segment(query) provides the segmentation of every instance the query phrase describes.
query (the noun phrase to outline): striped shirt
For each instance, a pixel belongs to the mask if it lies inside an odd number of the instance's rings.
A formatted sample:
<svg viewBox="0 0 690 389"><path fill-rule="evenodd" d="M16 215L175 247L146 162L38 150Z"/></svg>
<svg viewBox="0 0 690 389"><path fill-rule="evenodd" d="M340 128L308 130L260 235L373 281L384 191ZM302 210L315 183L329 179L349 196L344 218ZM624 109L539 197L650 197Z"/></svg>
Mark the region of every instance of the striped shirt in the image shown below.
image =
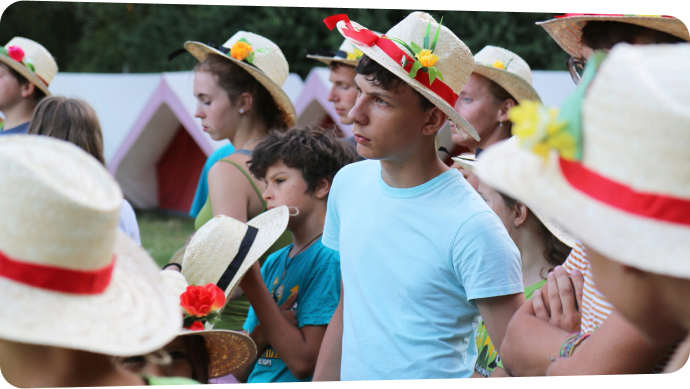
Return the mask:
<svg viewBox="0 0 690 389"><path fill-rule="evenodd" d="M581 333L592 333L600 326L613 311L613 307L599 291L595 287L592 275L591 265L585 253L584 247L581 242L577 241L570 254L563 265L569 274L576 269L580 271L583 275L584 279L581 313ZM675 351L677 343L658 365L653 369L651 373L661 373Z"/></svg>

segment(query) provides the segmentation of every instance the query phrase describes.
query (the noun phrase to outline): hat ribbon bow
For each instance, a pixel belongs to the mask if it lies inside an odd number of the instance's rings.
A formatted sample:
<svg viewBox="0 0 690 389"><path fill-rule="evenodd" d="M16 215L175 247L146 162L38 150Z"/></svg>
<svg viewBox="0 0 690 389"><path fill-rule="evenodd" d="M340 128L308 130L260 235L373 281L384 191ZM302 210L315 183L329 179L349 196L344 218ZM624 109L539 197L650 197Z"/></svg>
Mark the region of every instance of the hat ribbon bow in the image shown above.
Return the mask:
<svg viewBox="0 0 690 389"><path fill-rule="evenodd" d="M392 41L388 39L382 39L370 30L366 29L356 30L345 13L344 14L333 15L324 19L324 24L331 30L336 27L338 22L344 21L347 28L342 30L344 35L368 47L376 46L397 63L402 65L404 57L407 63L403 68L409 73L415 60L409 56ZM430 84L428 75L423 72L418 72L414 78L426 88L435 93L450 105L454 106L459 96L447 85L437 78L433 84Z"/></svg>
<svg viewBox="0 0 690 389"><path fill-rule="evenodd" d="M110 283L115 261L115 255L110 263L102 268L88 271L68 269L49 265L41 265L13 259L0 251L0 276L26 285L51 291L84 295L94 295L103 293Z"/></svg>

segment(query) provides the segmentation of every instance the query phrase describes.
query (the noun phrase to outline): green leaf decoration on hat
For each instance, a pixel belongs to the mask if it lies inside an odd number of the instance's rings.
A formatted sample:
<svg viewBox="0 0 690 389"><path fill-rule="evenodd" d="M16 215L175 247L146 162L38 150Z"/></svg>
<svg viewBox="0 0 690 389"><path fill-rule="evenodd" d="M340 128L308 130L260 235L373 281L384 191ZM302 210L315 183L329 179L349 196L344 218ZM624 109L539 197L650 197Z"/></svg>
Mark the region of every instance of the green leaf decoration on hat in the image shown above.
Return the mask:
<svg viewBox="0 0 690 389"><path fill-rule="evenodd" d="M30 59L26 58L26 55L23 60L19 62L21 63L26 67L33 73L36 73L35 68L33 64ZM0 55L3 55L11 58L8 51L4 46L0 46ZM17 62L16 59L15 62Z"/></svg>
<svg viewBox="0 0 690 389"><path fill-rule="evenodd" d="M588 60L582 80L574 92L567 97L560 110L546 107L539 103L532 101L526 101L510 110L508 116L513 123L512 132L520 141L521 147L529 149L546 160L550 150L556 150L563 159L581 161L583 152L582 143L582 129L581 125L582 105L589 85L594 77L599 66L605 57L606 53L597 53Z"/></svg>
<svg viewBox="0 0 690 389"><path fill-rule="evenodd" d="M430 44L431 29L430 20L427 26L423 40L423 46L421 47L417 44L413 42L407 43L398 38L388 37L384 36L382 37L393 41L401 45L408 50L412 58L416 59L408 73L411 78L415 78L419 70L429 74L429 84L432 85L436 78L443 80L443 77L440 71L433 66L440 58L434 52L438 39L443 18L441 18L432 42ZM405 67L408 61L404 57L401 62L401 66Z"/></svg>

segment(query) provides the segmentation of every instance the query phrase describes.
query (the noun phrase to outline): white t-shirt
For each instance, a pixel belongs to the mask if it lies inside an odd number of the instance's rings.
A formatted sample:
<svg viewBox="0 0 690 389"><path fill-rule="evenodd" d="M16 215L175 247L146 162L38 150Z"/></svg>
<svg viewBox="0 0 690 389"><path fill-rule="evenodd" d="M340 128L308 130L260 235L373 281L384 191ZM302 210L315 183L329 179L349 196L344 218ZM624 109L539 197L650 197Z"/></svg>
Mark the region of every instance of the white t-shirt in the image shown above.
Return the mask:
<svg viewBox="0 0 690 389"><path fill-rule="evenodd" d="M127 200L123 199L119 213L120 217L119 222L119 229L123 232L135 242L139 245L141 245L140 237L139 232L139 228L137 222L136 216L133 209Z"/></svg>
<svg viewBox="0 0 690 389"><path fill-rule="evenodd" d="M341 380L425 379L471 377L477 354L475 340L480 313L472 300L523 292L520 254L500 220L456 169L452 169L417 187L404 189L389 187L381 177L380 161L371 160L351 164L340 170L334 179L328 202L326 221L322 241L324 245L340 252L344 299Z"/></svg>

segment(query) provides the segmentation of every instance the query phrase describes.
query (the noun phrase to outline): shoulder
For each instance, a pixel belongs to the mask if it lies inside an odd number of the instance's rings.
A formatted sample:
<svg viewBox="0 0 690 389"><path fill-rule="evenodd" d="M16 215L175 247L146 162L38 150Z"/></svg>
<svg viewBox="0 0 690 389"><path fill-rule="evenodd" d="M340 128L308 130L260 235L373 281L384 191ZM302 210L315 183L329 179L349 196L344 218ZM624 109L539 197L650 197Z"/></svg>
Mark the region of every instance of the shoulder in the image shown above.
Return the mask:
<svg viewBox="0 0 690 389"><path fill-rule="evenodd" d="M350 177L364 173L370 173L380 170L380 162L375 160L364 160L349 164L341 168L336 175L336 177L340 177L341 180L345 177Z"/></svg>
<svg viewBox="0 0 690 389"><path fill-rule="evenodd" d="M238 180L242 180L239 182L246 182L248 186L249 184L246 179L245 173L250 174L246 163L251 159L247 156L235 154L219 160L213 164L209 171L209 183L218 180L227 180L231 181Z"/></svg>
<svg viewBox="0 0 690 389"><path fill-rule="evenodd" d="M227 143L229 144L222 146L217 149L209 156L209 160L214 161L214 162L226 157L233 153L235 151L234 147L231 143Z"/></svg>

